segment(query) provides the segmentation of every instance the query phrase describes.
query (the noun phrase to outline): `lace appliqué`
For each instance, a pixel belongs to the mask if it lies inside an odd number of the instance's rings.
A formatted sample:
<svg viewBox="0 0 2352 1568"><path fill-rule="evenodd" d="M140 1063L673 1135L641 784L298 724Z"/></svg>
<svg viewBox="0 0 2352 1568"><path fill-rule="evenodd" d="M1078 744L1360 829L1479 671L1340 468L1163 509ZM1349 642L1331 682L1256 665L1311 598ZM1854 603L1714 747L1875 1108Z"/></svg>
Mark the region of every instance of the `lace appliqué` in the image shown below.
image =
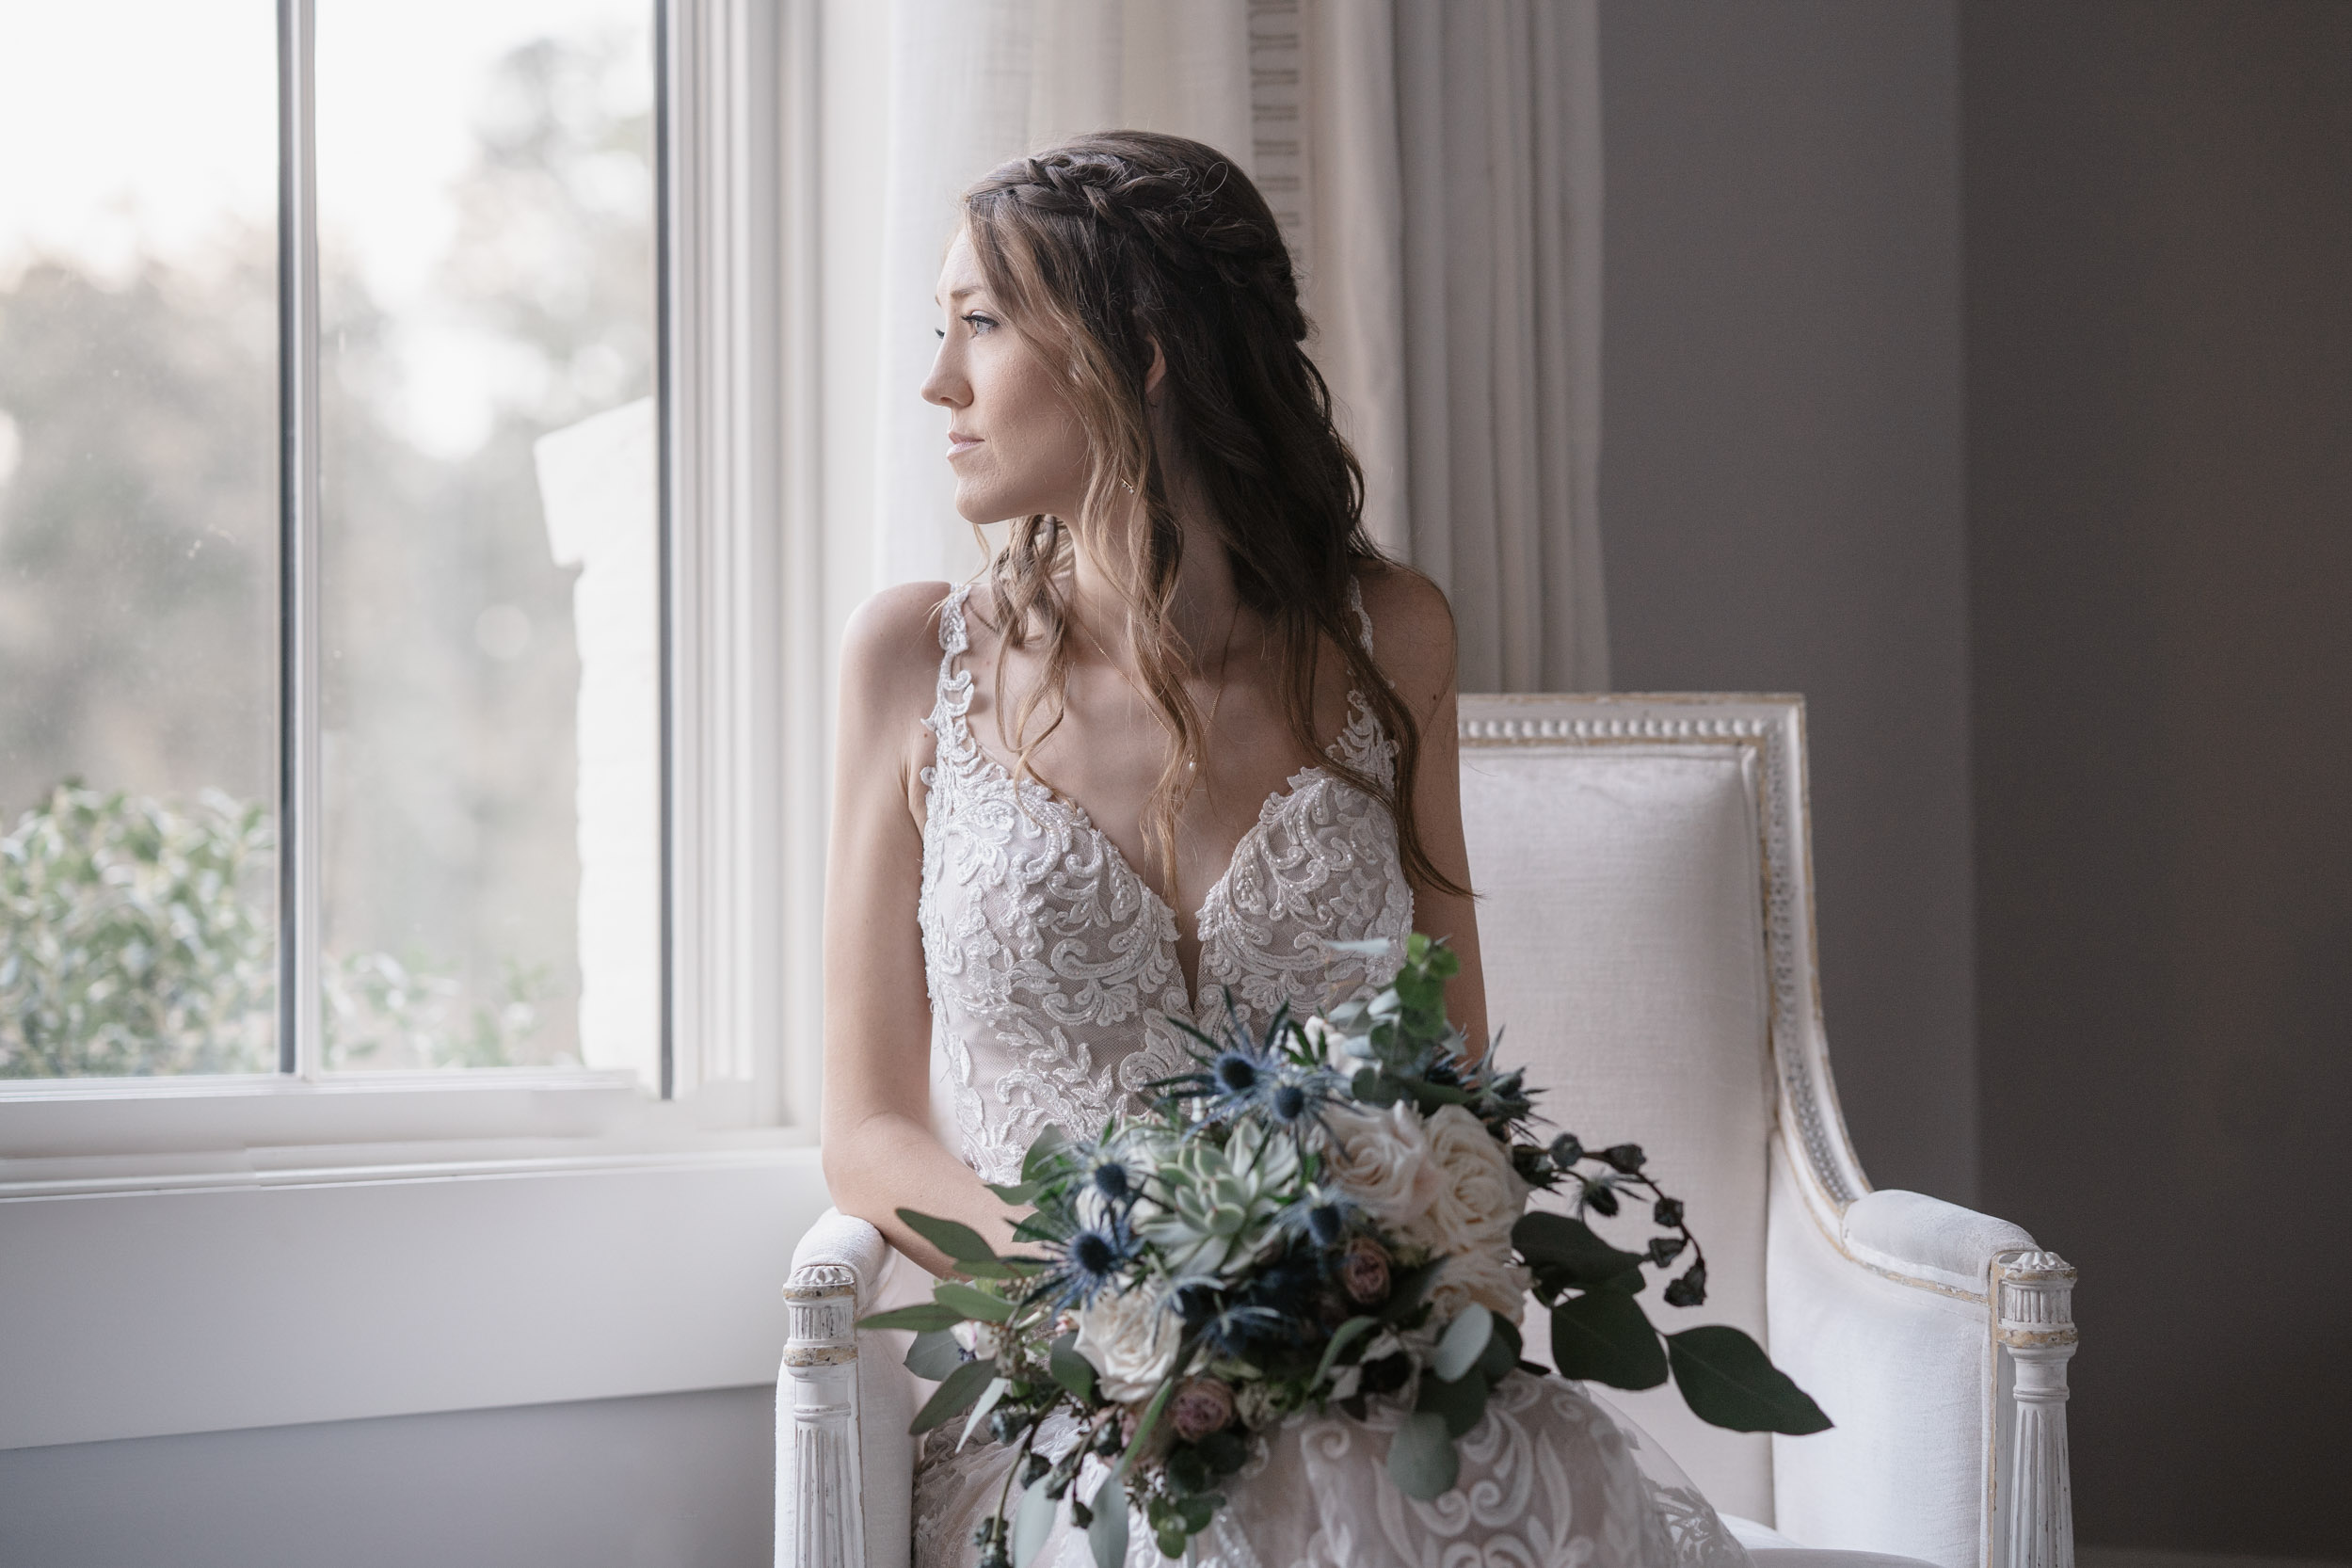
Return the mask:
<svg viewBox="0 0 2352 1568"><path fill-rule="evenodd" d="M957 665L969 645L964 587L940 608L942 661L931 728L936 758L921 776L927 792L920 921L934 1019L935 1075L945 1091L961 1158L990 1181L1011 1180L1028 1145L1048 1124L1090 1136L1120 1110L1142 1111L1152 1083L1193 1065L1175 1022L1197 1017L1176 957L1176 919L1080 808L1032 780L1016 780L980 749L968 728L973 676ZM1393 821L1377 801L1320 766L1307 767L1268 802L1202 908L1201 1011L1220 1012L1228 992L1244 1016L1260 1023L1284 1000L1311 1009L1384 984L1395 963L1330 952L1330 942L1403 937L1411 928L1412 894L1398 861ZM1393 777L1393 749L1358 696L1333 754L1375 778Z"/></svg>

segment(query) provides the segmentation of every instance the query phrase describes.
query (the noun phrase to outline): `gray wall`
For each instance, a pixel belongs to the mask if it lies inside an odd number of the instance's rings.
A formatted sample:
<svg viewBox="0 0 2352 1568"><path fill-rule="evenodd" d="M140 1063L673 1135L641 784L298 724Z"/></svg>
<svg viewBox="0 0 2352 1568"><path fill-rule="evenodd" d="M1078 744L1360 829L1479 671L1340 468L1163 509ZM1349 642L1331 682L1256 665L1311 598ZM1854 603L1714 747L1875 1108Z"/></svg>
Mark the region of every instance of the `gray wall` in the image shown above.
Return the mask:
<svg viewBox="0 0 2352 1568"><path fill-rule="evenodd" d="M1697 6L1608 0L1601 12L1607 196L1601 504L1614 685L1625 689L1801 692L1808 699L1824 994L1838 1085L1865 1167L1875 1182L1971 1202L1977 1191L1961 419L1959 125L1954 8L1939 0L1724 0Z"/></svg>
<svg viewBox="0 0 2352 1568"><path fill-rule="evenodd" d="M773 1389L745 1389L0 1451L0 1568L752 1568L772 1557Z"/></svg>
<svg viewBox="0 0 2352 1568"><path fill-rule="evenodd" d="M1985 1199L2084 1269L2073 1407L2074 1501L2086 1541L2351 1558L2352 1388L2352 7L2336 0L1976 0L1963 10L1971 507Z"/></svg>

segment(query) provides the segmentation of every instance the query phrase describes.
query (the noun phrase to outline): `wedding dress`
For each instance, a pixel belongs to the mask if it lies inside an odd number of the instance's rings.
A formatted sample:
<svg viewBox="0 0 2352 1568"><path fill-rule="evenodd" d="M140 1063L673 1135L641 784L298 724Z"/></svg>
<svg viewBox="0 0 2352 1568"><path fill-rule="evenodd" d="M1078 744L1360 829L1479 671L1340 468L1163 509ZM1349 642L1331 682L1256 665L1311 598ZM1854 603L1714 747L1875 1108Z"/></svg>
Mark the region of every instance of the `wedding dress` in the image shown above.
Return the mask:
<svg viewBox="0 0 2352 1568"><path fill-rule="evenodd" d="M1091 1136L1117 1111L1141 1107L1144 1084L1192 1065L1172 1019L1216 1031L1228 1001L1241 1022L1261 1025L1283 1001L1312 1010L1384 985L1396 965L1330 951L1329 943L1407 936L1413 909L1390 817L1374 800L1325 768L1309 765L1269 799L1199 912L1199 982L1189 988L1176 960L1176 919L1080 807L1010 773L977 745L968 725L973 677L957 664L969 646L962 587L940 609L941 666L933 714L920 920L934 1021L932 1106L936 1133L987 1181L1015 1182L1026 1146L1048 1124ZM1198 1561L1225 1568L1630 1568L1748 1561L1712 1510L1652 1441L1570 1382L1518 1374L1497 1385L1483 1420L1461 1440L1458 1488L1426 1503L1403 1496L1384 1473L1388 1439L1404 1411L1375 1401L1368 1416L1296 1415L1255 1444L1252 1463L1224 1488L1231 1501L1195 1545ZM915 1480L915 1568L969 1568L974 1528L1003 1497L1013 1450L978 1440L957 1448L960 1422L927 1434ZM1384 782L1394 757L1368 703L1352 695L1350 720L1331 754ZM1088 1543L1064 1521L1037 1560L1048 1568L1093 1568ZM1129 1534L1128 1568L1161 1561L1139 1517ZM1091 1458L1077 1491L1089 1496L1103 1471ZM1372 631L1357 594L1354 606L1368 648Z"/></svg>

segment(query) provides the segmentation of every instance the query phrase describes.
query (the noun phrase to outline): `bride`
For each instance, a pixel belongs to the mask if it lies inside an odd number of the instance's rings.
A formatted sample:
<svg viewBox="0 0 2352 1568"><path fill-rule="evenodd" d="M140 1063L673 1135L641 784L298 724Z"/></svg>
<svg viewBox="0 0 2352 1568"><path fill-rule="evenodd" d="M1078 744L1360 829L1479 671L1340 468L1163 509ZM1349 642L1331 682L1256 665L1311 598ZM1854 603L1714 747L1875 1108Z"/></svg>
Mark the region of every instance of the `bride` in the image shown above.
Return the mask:
<svg viewBox="0 0 2352 1568"><path fill-rule="evenodd" d="M1310 359L1293 269L1271 212L1249 180L1207 146L1171 136L1128 132L1084 137L994 171L972 187L940 278L941 344L921 395L945 410L958 512L976 524L1011 520L978 581L890 588L857 611L844 644L827 915L824 1166L835 1200L934 1274L948 1261L896 1217L901 1207L964 1221L1007 1249L1016 1218L983 1183L1016 1181L1022 1151L1048 1123L1090 1135L1152 1080L1188 1066L1176 1023L1263 1022L1282 1001L1313 1008L1381 986L1395 967L1331 945L1423 931L1448 939L1464 964L1450 992L1455 1020L1473 1041L1486 1038L1478 935L1457 792L1453 620L1434 584L1382 556L1360 526L1361 477ZM1695 1491L1645 1479L1640 1439L1568 1382L1510 1377L1463 1444L1459 1487L1429 1503L1403 1497L1383 1468L1398 1411L1296 1416L1265 1431L1203 1551L1238 1568L1475 1564L1608 1568L1741 1558ZM916 1479L916 1568L974 1562L973 1528L996 1508L1013 1454L990 1444L954 1448L952 1427L930 1434ZM1086 1542L1064 1525L1039 1561L1089 1568ZM1129 1561L1157 1560L1140 1530Z"/></svg>

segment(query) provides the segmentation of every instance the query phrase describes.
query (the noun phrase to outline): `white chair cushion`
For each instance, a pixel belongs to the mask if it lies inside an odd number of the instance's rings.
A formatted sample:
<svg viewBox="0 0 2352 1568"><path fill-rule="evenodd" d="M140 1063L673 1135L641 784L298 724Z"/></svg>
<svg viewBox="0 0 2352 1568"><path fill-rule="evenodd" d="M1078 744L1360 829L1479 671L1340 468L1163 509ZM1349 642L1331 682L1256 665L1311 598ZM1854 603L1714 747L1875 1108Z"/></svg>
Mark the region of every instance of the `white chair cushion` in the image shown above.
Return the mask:
<svg viewBox="0 0 2352 1568"><path fill-rule="evenodd" d="M1758 821L1752 783L1752 754L1742 746L1640 744L1623 745L1464 747L1461 773L1491 1023L1503 1031L1504 1061L1526 1065L1543 1114L1592 1144L1640 1142L1661 1184L1684 1200L1710 1263L1707 1306L1683 1312L1645 1296L1653 1317L1670 1328L1729 1321L1764 1340L1768 1150L1773 1110ZM1728 1432L1696 1420L1671 1385L1642 1393L1608 1395L1649 1431L1719 1507L1769 1517L1773 1505L1770 1443L1764 1436ZM1529 1354L1548 1361L1547 1329L1530 1318ZM1617 1238L1634 1245L1650 1233L1645 1211Z"/></svg>

